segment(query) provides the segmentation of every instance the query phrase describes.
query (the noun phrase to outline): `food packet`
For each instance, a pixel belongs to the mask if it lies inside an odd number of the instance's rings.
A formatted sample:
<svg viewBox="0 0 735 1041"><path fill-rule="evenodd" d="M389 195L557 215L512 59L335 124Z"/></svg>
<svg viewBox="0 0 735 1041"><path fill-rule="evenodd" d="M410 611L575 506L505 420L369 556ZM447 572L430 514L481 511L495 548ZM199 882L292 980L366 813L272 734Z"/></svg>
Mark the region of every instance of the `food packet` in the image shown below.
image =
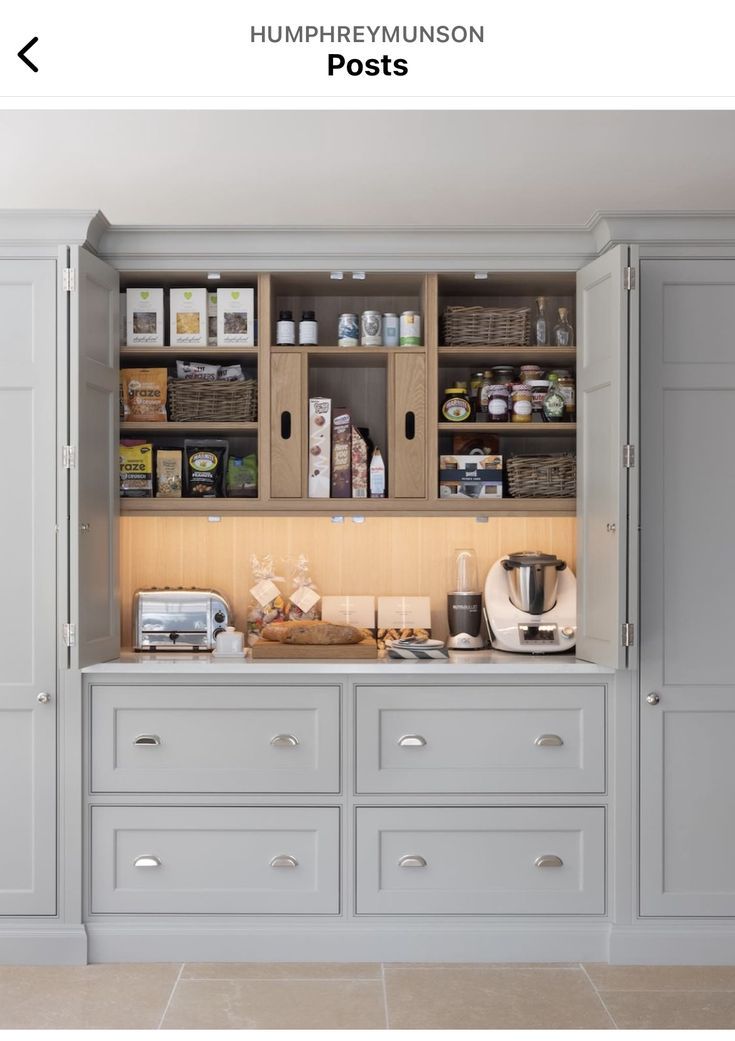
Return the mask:
<svg viewBox="0 0 735 1041"><path fill-rule="evenodd" d="M234 364L219 367L218 374L219 381L234 382L241 382L245 380L245 376L241 364Z"/></svg>
<svg viewBox="0 0 735 1041"><path fill-rule="evenodd" d="M166 498L178 498L182 496L182 449L165 449L159 448L156 452L156 496Z"/></svg>
<svg viewBox="0 0 735 1041"><path fill-rule="evenodd" d="M219 439L186 439L184 443L184 471L186 495L193 498L214 497L222 497L228 447L228 441Z"/></svg>
<svg viewBox="0 0 735 1041"><path fill-rule="evenodd" d="M320 618L320 596L317 592L310 574L309 564L306 556L302 554L296 560L291 576L291 591L289 597L289 603L290 607L289 616L291 620L315 620Z"/></svg>
<svg viewBox="0 0 735 1041"><path fill-rule="evenodd" d="M248 642L251 646L257 641L264 626L272 622L285 621L289 619L289 604L282 592L284 577L276 574L272 555L268 554L259 559L254 553L251 557L251 575L254 584L250 587L251 602L248 609L247 624Z"/></svg>
<svg viewBox="0 0 735 1041"><path fill-rule="evenodd" d="M255 497L257 493L257 454L251 454L244 457L229 456L228 460L225 485L227 497Z"/></svg>
<svg viewBox="0 0 735 1041"><path fill-rule="evenodd" d="M176 360L177 378L185 380L197 380L216 381L219 377L220 366L215 364L195 361L188 361Z"/></svg>
<svg viewBox="0 0 735 1041"><path fill-rule="evenodd" d="M120 492L121 497L149 497L153 495L153 444L137 440L133 441L127 440L120 442L119 452Z"/></svg>
<svg viewBox="0 0 735 1041"><path fill-rule="evenodd" d="M123 389L125 419L132 421L166 421L167 372L166 368L133 368L121 370Z"/></svg>

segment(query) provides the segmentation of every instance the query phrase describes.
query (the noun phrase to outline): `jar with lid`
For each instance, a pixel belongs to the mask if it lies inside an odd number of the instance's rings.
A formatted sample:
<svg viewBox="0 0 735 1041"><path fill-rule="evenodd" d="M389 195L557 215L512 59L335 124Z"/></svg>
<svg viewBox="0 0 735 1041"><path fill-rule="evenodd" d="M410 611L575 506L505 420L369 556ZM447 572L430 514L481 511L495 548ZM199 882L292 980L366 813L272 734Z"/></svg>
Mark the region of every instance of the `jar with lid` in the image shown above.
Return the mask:
<svg viewBox="0 0 735 1041"><path fill-rule="evenodd" d="M532 413L531 390L527 383L517 383L513 385L511 399L512 397L512 414L511 421L515 423L530 423L532 420Z"/></svg>
<svg viewBox="0 0 735 1041"><path fill-rule="evenodd" d="M299 325L299 345L317 345L318 341L318 325L315 319L315 311L304 310Z"/></svg>
<svg viewBox="0 0 735 1041"><path fill-rule="evenodd" d="M562 422L566 419L565 410L565 400L559 386L558 378L555 373L551 373L549 377L549 388L545 396L543 406L543 412L545 421L550 422Z"/></svg>
<svg viewBox="0 0 735 1041"><path fill-rule="evenodd" d="M489 388L494 384L492 371L488 369L483 372L482 379L478 392L477 401L477 411L483 413L487 413L488 409L488 398Z"/></svg>
<svg viewBox="0 0 735 1041"><path fill-rule="evenodd" d="M471 418L472 410L467 389L456 385L445 389L443 402L441 411L442 419L448 422L458 423L467 421Z"/></svg>
<svg viewBox="0 0 735 1041"><path fill-rule="evenodd" d="M507 422L509 417L509 409L510 407L508 389L505 384L492 384L487 387L486 394L486 404L487 418L489 422Z"/></svg>
<svg viewBox="0 0 735 1041"><path fill-rule="evenodd" d="M339 316L338 323L338 337L337 342L339 347L357 347L359 344L359 322L358 315L353 313L344 313Z"/></svg>
<svg viewBox="0 0 735 1041"><path fill-rule="evenodd" d="M395 347L399 345L399 319L397 313L383 313L383 346L388 347Z"/></svg>
<svg viewBox="0 0 735 1041"><path fill-rule="evenodd" d="M574 336L573 329L568 320L568 309L565 307L558 308L559 320L555 326L553 332L553 341L554 345L564 347L572 346L574 342Z"/></svg>
<svg viewBox="0 0 735 1041"><path fill-rule="evenodd" d="M472 373L469 384L470 400L474 410L476 411L480 410L480 393L483 382L484 373L482 371L478 372Z"/></svg>
<svg viewBox="0 0 735 1041"><path fill-rule="evenodd" d="M283 310L279 312L279 318L276 328L276 344L282 346L291 346L296 344L296 335L295 324L293 320L293 313L289 310Z"/></svg>
<svg viewBox="0 0 735 1041"><path fill-rule="evenodd" d="M511 389L515 379L515 368L512 366L498 365L500 366L493 366L492 372L494 384L504 384Z"/></svg>
<svg viewBox="0 0 735 1041"><path fill-rule="evenodd" d="M382 312L371 310L367 310L361 313L360 331L361 329L361 346L382 346Z"/></svg>
<svg viewBox="0 0 735 1041"><path fill-rule="evenodd" d="M520 382L524 383L530 380L537 380L542 379L544 375L544 371L540 366L533 364L528 364L520 366Z"/></svg>
<svg viewBox="0 0 735 1041"><path fill-rule="evenodd" d="M559 375L558 384L561 392L565 400L565 413L568 420L573 421L576 413L576 390L575 379L568 375Z"/></svg>
<svg viewBox="0 0 735 1041"><path fill-rule="evenodd" d="M544 400L549 387L549 380L528 380L525 385L529 388L531 393L532 413L532 422L544 422L543 407Z"/></svg>

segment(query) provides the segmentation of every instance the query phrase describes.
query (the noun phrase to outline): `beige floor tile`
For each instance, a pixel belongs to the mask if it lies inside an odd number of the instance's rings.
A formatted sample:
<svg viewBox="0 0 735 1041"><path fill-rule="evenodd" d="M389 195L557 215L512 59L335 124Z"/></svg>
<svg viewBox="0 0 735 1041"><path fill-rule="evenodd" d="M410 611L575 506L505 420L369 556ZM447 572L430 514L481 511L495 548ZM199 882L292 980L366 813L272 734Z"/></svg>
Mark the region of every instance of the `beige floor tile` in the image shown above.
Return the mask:
<svg viewBox="0 0 735 1041"><path fill-rule="evenodd" d="M453 967L431 969L387 968L385 973L388 1009L388 1024L391 1029L517 1029L564 1029L587 1028L608 1029L613 1025L594 990L581 969L529 969L509 967L499 968L490 966L471 970Z"/></svg>
<svg viewBox="0 0 735 1041"><path fill-rule="evenodd" d="M157 1027L167 1004L180 969L179 965L158 964L140 965L106 965L84 966L22 967L0 967L0 1028L71 1029L153 1029Z"/></svg>
<svg viewBox="0 0 735 1041"><path fill-rule="evenodd" d="M180 980L162 1025L166 1029L384 1029L386 1024L382 980L351 981L329 980L310 981L284 980L210 980L204 981Z"/></svg>
<svg viewBox="0 0 735 1041"><path fill-rule="evenodd" d="M618 1027L623 1029L735 1029L735 994L721 991L698 991L678 992L668 991L601 991L601 997Z"/></svg>
<svg viewBox="0 0 735 1041"><path fill-rule="evenodd" d="M735 966L672 966L585 964L584 967L597 988L601 990L623 990L627 991L642 990L700 990L735 991Z"/></svg>
<svg viewBox="0 0 735 1041"><path fill-rule="evenodd" d="M381 963L250 963L187 963L183 968L182 979L226 980L275 980L282 979L319 980L338 979L347 980L380 979L382 972Z"/></svg>

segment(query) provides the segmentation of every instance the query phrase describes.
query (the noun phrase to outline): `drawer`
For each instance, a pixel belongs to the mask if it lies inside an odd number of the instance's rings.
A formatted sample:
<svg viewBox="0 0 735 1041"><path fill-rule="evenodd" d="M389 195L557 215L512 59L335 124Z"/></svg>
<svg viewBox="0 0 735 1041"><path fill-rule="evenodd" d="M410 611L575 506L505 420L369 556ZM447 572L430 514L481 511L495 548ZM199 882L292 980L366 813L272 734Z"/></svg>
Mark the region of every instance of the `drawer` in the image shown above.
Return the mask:
<svg viewBox="0 0 735 1041"><path fill-rule="evenodd" d="M360 685L356 691L357 749L356 786L359 793L602 793L605 789L605 686L405 686L397 687Z"/></svg>
<svg viewBox="0 0 735 1041"><path fill-rule="evenodd" d="M340 688L336 686L207 686L185 687L173 685L124 686L94 685L91 691L91 783L93 792L239 793L337 793L340 789Z"/></svg>
<svg viewBox="0 0 735 1041"><path fill-rule="evenodd" d="M339 914L339 809L335 807L109 807L92 808L91 845L92 913L171 914Z"/></svg>
<svg viewBox="0 0 735 1041"><path fill-rule="evenodd" d="M437 808L357 808L357 884L356 909L359 914L538 915L604 914L605 908L605 810L601 807L570 808L532 807L445 807Z"/></svg>

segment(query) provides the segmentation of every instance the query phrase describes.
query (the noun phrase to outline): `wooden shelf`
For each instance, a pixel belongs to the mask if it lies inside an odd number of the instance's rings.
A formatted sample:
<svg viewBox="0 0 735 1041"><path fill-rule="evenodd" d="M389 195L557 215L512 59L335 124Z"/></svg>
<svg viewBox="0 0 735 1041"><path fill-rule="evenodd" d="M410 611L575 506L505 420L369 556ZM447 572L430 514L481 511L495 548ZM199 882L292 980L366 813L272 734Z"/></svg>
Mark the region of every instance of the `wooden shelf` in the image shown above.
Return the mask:
<svg viewBox="0 0 735 1041"><path fill-rule="evenodd" d="M524 364L536 364L543 367L556 366L575 366L578 347L569 348L507 345L486 347L480 346L440 346L438 350L439 364L446 366L453 362L459 365L471 365L486 362L492 367L492 362L517 365Z"/></svg>
<svg viewBox="0 0 735 1041"><path fill-rule="evenodd" d="M408 509L411 516L443 517L448 515L473 517L484 516L575 516L576 499L504 499L487 501L438 499L422 500L372 499L362 500L344 499L266 500L242 498L174 499L150 498L120 498L120 515L187 515L210 516L237 515L337 517L366 516L405 516Z"/></svg>
<svg viewBox="0 0 735 1041"><path fill-rule="evenodd" d="M439 422L437 426L440 433L459 432L494 433L500 435L506 435L539 436L544 435L551 436L576 434L576 422L556 423L513 423L463 422L459 423L445 422Z"/></svg>
<svg viewBox="0 0 735 1041"><path fill-rule="evenodd" d="M233 359L248 358L257 359L259 352L258 347L235 347L227 346L187 347L165 346L156 347L144 346L120 346L120 361L130 358L153 358L158 359L165 354L172 361L178 359L189 359L204 360L209 357L213 359Z"/></svg>
<svg viewBox="0 0 735 1041"><path fill-rule="evenodd" d="M256 422L207 422L203 421L183 422L130 422L120 422L120 434L157 433L164 434L187 433L199 434L220 432L231 434L256 434L260 425Z"/></svg>

